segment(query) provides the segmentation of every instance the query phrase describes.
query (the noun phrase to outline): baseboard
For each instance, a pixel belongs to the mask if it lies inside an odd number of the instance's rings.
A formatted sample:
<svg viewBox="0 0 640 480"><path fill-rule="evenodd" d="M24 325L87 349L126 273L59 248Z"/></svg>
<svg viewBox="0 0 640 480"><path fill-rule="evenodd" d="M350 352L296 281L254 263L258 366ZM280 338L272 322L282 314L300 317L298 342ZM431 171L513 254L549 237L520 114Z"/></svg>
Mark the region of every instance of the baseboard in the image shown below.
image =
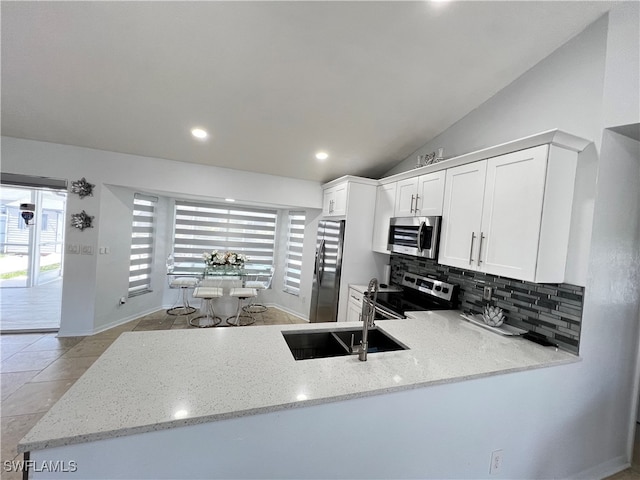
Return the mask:
<svg viewBox="0 0 640 480"><path fill-rule="evenodd" d="M96 329L90 330L69 332L60 330L59 329L57 337L86 336L91 336L144 316L161 310L165 310L170 307L161 306L149 309L121 319L116 320L105 325L103 325ZM294 316L304 321L309 322L309 319L302 316L297 312L296 312L277 304L269 303L265 306L276 308L286 313Z"/></svg>
<svg viewBox="0 0 640 480"><path fill-rule="evenodd" d="M273 307L283 311L288 314L292 315L304 321L309 322L309 318L304 317L302 316L297 312L293 311L278 304L272 303L266 303L268 304L264 304L268 307Z"/></svg>
<svg viewBox="0 0 640 480"><path fill-rule="evenodd" d="M115 327L152 313L159 311L161 308L155 307L129 316L121 319L115 320L107 324L103 325L98 328L90 330L75 332L58 331L58 337L83 336L91 336L102 332Z"/></svg>
<svg viewBox="0 0 640 480"><path fill-rule="evenodd" d="M630 467L631 465L626 457L627 456L620 456L574 475L567 476L567 480L580 479L603 479L616 474Z"/></svg>

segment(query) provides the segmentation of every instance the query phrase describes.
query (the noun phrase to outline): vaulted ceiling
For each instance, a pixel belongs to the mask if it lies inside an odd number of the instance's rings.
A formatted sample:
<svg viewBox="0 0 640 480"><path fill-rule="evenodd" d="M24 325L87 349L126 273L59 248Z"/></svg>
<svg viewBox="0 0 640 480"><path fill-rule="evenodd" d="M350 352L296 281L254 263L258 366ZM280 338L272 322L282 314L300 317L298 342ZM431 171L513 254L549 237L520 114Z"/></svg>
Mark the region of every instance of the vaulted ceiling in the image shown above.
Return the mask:
<svg viewBox="0 0 640 480"><path fill-rule="evenodd" d="M482 103L609 10L610 2L429 2L1 2L2 79L2 135L321 181L349 174L377 177ZM194 139L189 131L197 125L211 134L205 142ZM319 162L313 155L322 149L330 158Z"/></svg>

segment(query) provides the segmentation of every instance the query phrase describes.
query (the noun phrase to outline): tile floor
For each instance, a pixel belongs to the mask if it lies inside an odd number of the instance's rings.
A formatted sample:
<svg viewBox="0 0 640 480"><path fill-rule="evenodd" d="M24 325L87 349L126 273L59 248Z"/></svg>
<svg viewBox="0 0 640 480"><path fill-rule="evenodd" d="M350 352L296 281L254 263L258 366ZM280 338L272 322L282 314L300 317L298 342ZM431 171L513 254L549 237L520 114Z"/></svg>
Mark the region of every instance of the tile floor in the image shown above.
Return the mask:
<svg viewBox="0 0 640 480"><path fill-rule="evenodd" d="M122 332L135 331L198 328L188 325L188 317L169 316L162 310L92 336L59 338L53 333L4 334L0 336L0 419L1 423L0 446L0 478L10 480L22 478L20 473L4 472L3 462L17 458L16 445L30 429L117 338ZM256 319L255 325L267 325L307 323L301 319L275 308L269 308L266 312L254 315Z"/></svg>

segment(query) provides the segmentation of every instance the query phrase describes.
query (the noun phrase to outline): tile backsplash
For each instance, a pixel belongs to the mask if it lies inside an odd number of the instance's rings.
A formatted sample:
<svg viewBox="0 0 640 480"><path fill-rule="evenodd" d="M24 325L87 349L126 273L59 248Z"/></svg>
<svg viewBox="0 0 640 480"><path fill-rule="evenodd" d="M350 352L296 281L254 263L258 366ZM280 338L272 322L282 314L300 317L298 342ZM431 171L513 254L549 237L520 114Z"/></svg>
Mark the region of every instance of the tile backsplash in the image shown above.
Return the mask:
<svg viewBox="0 0 640 480"><path fill-rule="evenodd" d="M492 286L494 290L491 303L500 307L504 310L507 317L506 323L528 330L537 332L567 351L577 354L579 350L579 344L584 292L583 287L566 284L538 284L441 265L432 260L402 255L391 255L391 284L400 285L402 272L407 271L459 285L460 289L458 299L460 309L481 313L483 308L488 302L482 299L484 285Z"/></svg>

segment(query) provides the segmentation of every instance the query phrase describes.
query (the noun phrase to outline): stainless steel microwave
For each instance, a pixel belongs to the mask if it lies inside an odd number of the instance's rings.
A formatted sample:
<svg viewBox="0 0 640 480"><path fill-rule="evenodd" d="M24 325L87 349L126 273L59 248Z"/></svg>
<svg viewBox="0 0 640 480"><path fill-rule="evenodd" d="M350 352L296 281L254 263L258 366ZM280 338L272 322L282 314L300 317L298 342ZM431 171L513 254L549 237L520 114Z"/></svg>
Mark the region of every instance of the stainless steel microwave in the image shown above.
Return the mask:
<svg viewBox="0 0 640 480"><path fill-rule="evenodd" d="M419 216L417 217L395 217L390 219L389 233L388 238L388 250L394 253L399 253L432 259L437 259L441 221L442 217L438 216Z"/></svg>

